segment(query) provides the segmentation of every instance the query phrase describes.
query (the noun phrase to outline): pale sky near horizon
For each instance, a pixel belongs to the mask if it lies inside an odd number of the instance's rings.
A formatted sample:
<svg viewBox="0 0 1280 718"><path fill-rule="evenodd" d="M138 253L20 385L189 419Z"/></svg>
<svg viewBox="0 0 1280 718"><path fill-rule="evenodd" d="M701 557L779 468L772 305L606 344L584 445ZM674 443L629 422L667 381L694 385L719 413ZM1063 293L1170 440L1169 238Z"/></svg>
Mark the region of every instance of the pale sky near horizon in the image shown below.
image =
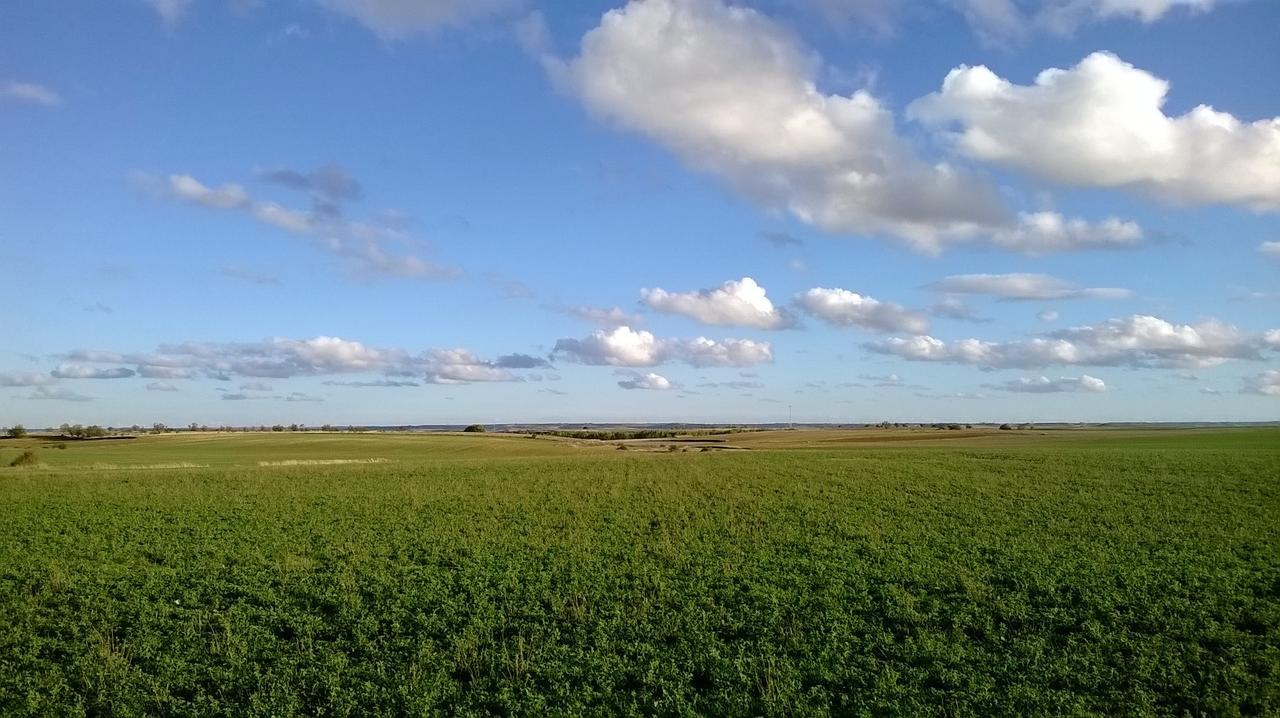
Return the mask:
<svg viewBox="0 0 1280 718"><path fill-rule="evenodd" d="M521 0L15 0L0 16L0 423L372 424L549 421L773 422L796 421L1252 421L1280 419L1280 2L1260 0L658 0L564 3Z"/></svg>

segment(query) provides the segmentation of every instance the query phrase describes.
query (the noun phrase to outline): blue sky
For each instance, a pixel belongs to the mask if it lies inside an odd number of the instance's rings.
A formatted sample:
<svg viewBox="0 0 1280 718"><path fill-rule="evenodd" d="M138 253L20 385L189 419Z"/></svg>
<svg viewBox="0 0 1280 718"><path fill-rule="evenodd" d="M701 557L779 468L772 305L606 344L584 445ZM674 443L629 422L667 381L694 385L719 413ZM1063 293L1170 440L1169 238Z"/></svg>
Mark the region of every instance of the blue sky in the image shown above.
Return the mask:
<svg viewBox="0 0 1280 718"><path fill-rule="evenodd" d="M10 3L0 28L0 301L0 423L445 423L479 421L783 421L834 421L1271 420L1280 415L1280 71L1280 5L1266 0L782 0L734 4L711 0L552 4L521 0L127 0Z"/></svg>

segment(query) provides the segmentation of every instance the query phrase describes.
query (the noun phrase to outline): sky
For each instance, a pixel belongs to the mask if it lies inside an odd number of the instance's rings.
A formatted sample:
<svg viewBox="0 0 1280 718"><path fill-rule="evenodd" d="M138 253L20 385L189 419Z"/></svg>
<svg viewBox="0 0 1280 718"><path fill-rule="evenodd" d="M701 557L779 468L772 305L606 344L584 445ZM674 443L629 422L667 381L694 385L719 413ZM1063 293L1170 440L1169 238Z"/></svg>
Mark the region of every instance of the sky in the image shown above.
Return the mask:
<svg viewBox="0 0 1280 718"><path fill-rule="evenodd" d="M1280 2L1268 0L706 0L548 3L529 0L15 0L0 28L0 424L411 424L505 422L1256 421L1280 419Z"/></svg>

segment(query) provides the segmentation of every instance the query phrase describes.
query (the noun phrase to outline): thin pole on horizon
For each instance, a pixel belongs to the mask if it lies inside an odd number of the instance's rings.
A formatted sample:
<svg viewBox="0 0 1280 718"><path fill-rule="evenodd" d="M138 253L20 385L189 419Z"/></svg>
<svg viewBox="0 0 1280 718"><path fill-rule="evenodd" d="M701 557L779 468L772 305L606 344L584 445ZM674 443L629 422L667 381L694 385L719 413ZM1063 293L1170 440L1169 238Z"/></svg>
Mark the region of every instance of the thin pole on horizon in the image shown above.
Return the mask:
<svg viewBox="0 0 1280 718"><path fill-rule="evenodd" d="M792 406L790 403L788 407L789 413L789 429L794 430L794 424Z"/></svg>

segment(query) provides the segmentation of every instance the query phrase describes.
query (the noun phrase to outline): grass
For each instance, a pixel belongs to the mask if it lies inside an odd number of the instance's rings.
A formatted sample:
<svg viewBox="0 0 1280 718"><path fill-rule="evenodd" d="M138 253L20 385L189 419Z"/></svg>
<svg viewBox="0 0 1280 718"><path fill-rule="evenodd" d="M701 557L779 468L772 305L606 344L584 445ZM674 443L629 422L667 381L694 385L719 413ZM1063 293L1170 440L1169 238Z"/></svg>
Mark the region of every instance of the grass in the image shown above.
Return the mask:
<svg viewBox="0 0 1280 718"><path fill-rule="evenodd" d="M741 452L616 451L616 444L507 436L302 435L166 436L48 448L42 439L0 442L0 464L29 449L46 468L0 470L0 715L429 715L436 714L825 715L1275 715L1280 705L1280 431L1258 430L980 432L759 432L723 437ZM181 468L93 469L95 464L117 467L191 464ZM378 458L378 463L305 463Z"/></svg>

